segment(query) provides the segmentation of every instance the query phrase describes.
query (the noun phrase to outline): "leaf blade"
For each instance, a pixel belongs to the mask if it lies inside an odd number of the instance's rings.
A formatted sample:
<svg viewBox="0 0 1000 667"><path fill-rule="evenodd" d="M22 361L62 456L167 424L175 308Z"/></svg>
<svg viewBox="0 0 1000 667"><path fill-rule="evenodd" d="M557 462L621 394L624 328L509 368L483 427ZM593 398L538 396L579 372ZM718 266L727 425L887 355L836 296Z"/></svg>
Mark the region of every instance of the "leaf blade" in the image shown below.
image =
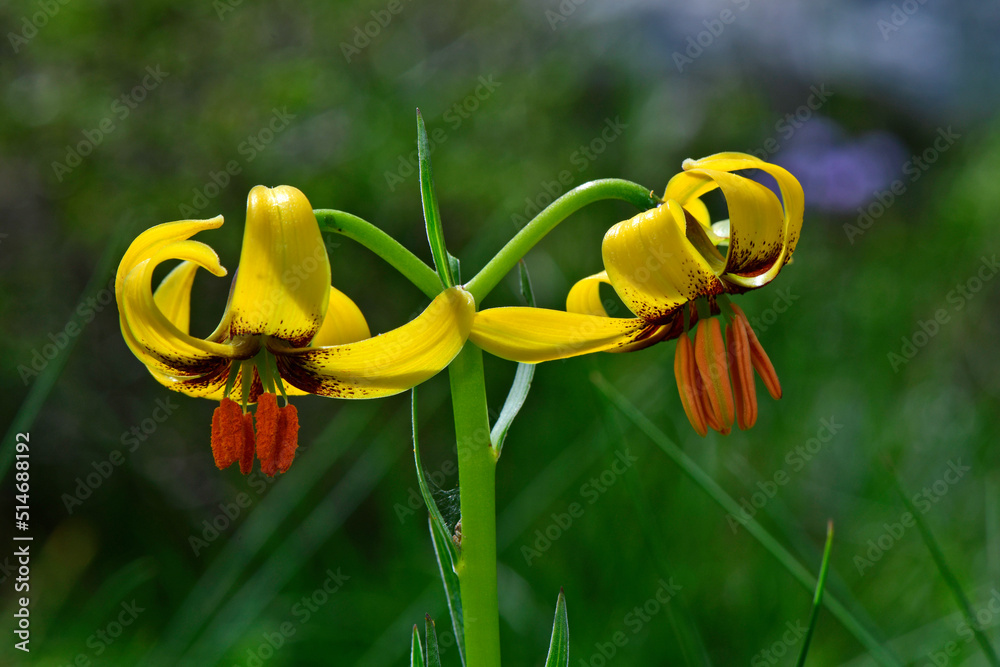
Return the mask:
<svg viewBox="0 0 1000 667"><path fill-rule="evenodd" d="M420 187L426 228L429 243L436 269L445 288L453 287L455 283L452 267L446 247L440 214L434 186L430 157L430 149L425 124L421 113L417 108L417 139Z"/></svg>
<svg viewBox="0 0 1000 667"><path fill-rule="evenodd" d="M561 589L558 597L548 655L544 667L569 667L569 632L567 610L564 591Z"/></svg>

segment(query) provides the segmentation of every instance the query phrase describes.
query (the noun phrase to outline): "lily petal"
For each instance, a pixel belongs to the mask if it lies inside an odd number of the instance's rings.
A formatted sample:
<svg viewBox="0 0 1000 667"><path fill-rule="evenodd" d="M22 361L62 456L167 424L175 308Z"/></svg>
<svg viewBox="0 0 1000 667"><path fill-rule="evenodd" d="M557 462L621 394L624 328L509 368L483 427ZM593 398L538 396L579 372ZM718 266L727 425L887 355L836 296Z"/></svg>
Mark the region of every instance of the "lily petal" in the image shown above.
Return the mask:
<svg viewBox="0 0 1000 667"><path fill-rule="evenodd" d="M504 359L526 363L536 363L603 351L615 351L627 346L642 343L649 345L661 339L655 336L667 328L651 325L638 318L616 318L538 308L518 307L504 307L484 310L476 314L470 337L471 341L488 352Z"/></svg>
<svg viewBox="0 0 1000 667"><path fill-rule="evenodd" d="M364 316L356 304L342 292L331 286L327 311L320 329L310 344L311 347L317 347L339 345L360 341L371 337L370 329Z"/></svg>
<svg viewBox="0 0 1000 667"><path fill-rule="evenodd" d="M327 312L320 330L313 339L309 346L316 347L339 345L360 341L371 337L370 329L361 311L351 299L331 285ZM287 395L304 395L308 393L286 382L285 388Z"/></svg>
<svg viewBox="0 0 1000 667"><path fill-rule="evenodd" d="M231 345L208 341L193 337L175 325L157 304L151 289L152 272L162 262L174 259L187 260L220 277L226 273L214 251L205 244L186 239L200 230L219 227L223 223L220 217L205 221L184 221L159 225L140 235L126 253L116 277L116 292L123 335L130 348L152 371L176 377L198 377L217 374L232 358L242 356L246 351ZM183 290L189 269L184 269L168 283L168 291L159 300L169 306L172 316L181 318Z"/></svg>
<svg viewBox="0 0 1000 667"><path fill-rule="evenodd" d="M721 257L706 239L697 247L688 236L697 241L704 239L704 230L694 217L686 214L680 203L672 199L663 205L645 212L612 227L605 236L602 246L604 262L609 277L618 294L634 314L647 321L662 322L673 315L681 305L696 298L724 292L724 285L717 276L722 266Z"/></svg>
<svg viewBox="0 0 1000 667"><path fill-rule="evenodd" d="M411 322L384 334L353 343L313 348L272 348L281 376L290 384L309 393L342 398L373 398L397 394L425 381L446 367L462 348L470 332L475 312L475 303L472 295L458 286L444 291L436 297L424 312Z"/></svg>
<svg viewBox="0 0 1000 667"><path fill-rule="evenodd" d="M724 184L720 181L730 209L732 237L744 247L732 263L727 263L727 274L724 279L743 288L757 288L771 281L790 259L800 237L804 208L804 199L801 185L787 170L750 155L741 153L720 153L697 160L687 160L682 164L685 171L671 179L674 193L681 197L688 192L698 192L706 177L716 180L717 173L751 169L759 169L772 176L778 184L782 199L781 223L775 230L773 204L768 202L763 210L749 216L749 220L758 222L749 226L737 220L733 209L743 209L744 203L734 204ZM776 245L781 249L773 259L765 259ZM742 210L744 220L748 211ZM768 199L761 194L757 198ZM762 218L765 209L769 212ZM668 183L668 194L672 187ZM732 257L733 245L729 250Z"/></svg>
<svg viewBox="0 0 1000 667"><path fill-rule="evenodd" d="M330 267L326 249L311 205L302 192L290 185L271 188L256 185L248 196L247 219L239 265L224 321L231 320L230 333L233 337L261 335L271 336L287 342L294 347L306 346L321 328L329 301Z"/></svg>
<svg viewBox="0 0 1000 667"><path fill-rule="evenodd" d="M606 270L578 281L572 288L567 297L566 310L570 312L605 317L610 317L603 304L599 289L601 284L612 285Z"/></svg>

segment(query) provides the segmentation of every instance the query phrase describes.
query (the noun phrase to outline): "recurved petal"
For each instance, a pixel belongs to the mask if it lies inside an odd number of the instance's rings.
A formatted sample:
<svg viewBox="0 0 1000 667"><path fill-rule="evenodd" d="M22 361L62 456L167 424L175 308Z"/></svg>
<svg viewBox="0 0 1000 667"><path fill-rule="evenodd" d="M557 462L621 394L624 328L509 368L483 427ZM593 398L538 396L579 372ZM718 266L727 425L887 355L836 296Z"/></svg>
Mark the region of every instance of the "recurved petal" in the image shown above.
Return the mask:
<svg viewBox="0 0 1000 667"><path fill-rule="evenodd" d="M116 279L116 292L123 335L130 348L151 371L176 378L192 378L218 374L240 351L229 345L206 341L191 336L186 332L187 318L185 299L189 299L190 282L194 269L184 268L168 276L167 284L159 299L154 298L151 287L153 270L162 262L174 259L185 260L203 268L218 276L226 275L214 251L205 244L186 239L201 229L218 227L222 218L208 221L185 221L157 226L140 235L126 253ZM162 311L158 301L168 309L168 314ZM185 325L185 330L177 326L173 320Z"/></svg>
<svg viewBox="0 0 1000 667"><path fill-rule="evenodd" d="M616 291L633 313L649 322L662 322L672 316L681 305L698 297L724 292L724 286L717 276L722 270L722 256L706 241L698 247L692 242L704 240L704 232L699 222L686 213L678 201L671 200L660 206L640 214L611 228L604 237L602 252L607 273Z"/></svg>
<svg viewBox="0 0 1000 667"><path fill-rule="evenodd" d="M282 340L294 347L306 346L321 328L329 301L330 267L326 249L311 205L302 192L290 185L271 188L256 185L249 194L246 226L240 260L226 316L233 336L268 335Z"/></svg>
<svg viewBox="0 0 1000 667"><path fill-rule="evenodd" d="M172 270L161 282L154 293L154 302L166 318L182 332L189 333L191 292L198 265L189 261L184 261Z"/></svg>
<svg viewBox="0 0 1000 667"><path fill-rule="evenodd" d="M469 335L475 313L475 302L471 295L459 286L444 291L436 297L424 312L412 321L387 333L353 343L331 346L299 348L272 348L281 376L290 384L308 393L341 398L375 398L400 393L428 379L446 367L461 349Z"/></svg>
<svg viewBox="0 0 1000 667"><path fill-rule="evenodd" d="M804 209L804 199L801 185L787 170L750 155L741 153L720 153L697 160L687 160L683 163L684 175L696 180L707 176L715 178L710 172L728 172L750 169L759 169L772 176L778 185L782 200L780 207L780 224L774 229L772 212L762 221L767 230L754 230L754 235L762 240L763 246L758 246L745 256L751 257L763 257L768 254L762 247L774 246L776 238L781 251L770 261L753 260L743 269L738 263L728 263L726 280L742 287L749 288L759 287L773 279L792 255L800 235ZM743 246L747 245L747 226L737 222L733 215L733 205L729 193L725 193L731 214L731 232L734 237L741 234ZM767 266L755 273L751 270L754 262ZM767 203L768 210L773 209L773 204Z"/></svg>
<svg viewBox="0 0 1000 667"><path fill-rule="evenodd" d="M568 312L606 317L610 317L605 308L602 301L599 288L602 283L610 286L611 282L606 271L595 274L587 277L574 284L567 297L566 308Z"/></svg>
<svg viewBox="0 0 1000 667"><path fill-rule="evenodd" d="M593 352L612 351L642 343L651 344L660 340L655 336L666 328L649 324L638 318L616 318L538 308L518 307L506 307L485 310L477 313L469 340L497 357L525 363L536 363L572 357Z"/></svg>

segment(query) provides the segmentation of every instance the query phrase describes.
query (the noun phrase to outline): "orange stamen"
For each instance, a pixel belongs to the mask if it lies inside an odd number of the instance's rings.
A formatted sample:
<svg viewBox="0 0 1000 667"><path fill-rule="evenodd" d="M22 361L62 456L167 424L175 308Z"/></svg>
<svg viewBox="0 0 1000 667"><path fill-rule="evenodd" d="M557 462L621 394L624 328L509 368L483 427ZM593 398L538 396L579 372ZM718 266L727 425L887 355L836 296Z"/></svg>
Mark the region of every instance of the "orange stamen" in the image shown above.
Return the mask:
<svg viewBox="0 0 1000 667"><path fill-rule="evenodd" d="M720 324L718 318L712 317L698 322L694 347L697 366L706 390L708 402L717 422L721 428L717 429L721 434L729 434L734 420L734 400L730 382L726 350Z"/></svg>
<svg viewBox="0 0 1000 667"><path fill-rule="evenodd" d="M749 344L744 324L741 318L735 316L732 322L728 325L726 331L728 348L731 356L731 373L735 399L736 415L736 422L741 430L747 430L755 424L757 416L757 404L755 386L750 356Z"/></svg>
<svg viewBox="0 0 1000 667"><path fill-rule="evenodd" d="M707 434L706 419L703 407L697 393L699 389L696 380L697 371L691 342L687 332L682 332L678 338L675 354L674 371L682 405L689 420L697 433L703 437Z"/></svg>
<svg viewBox="0 0 1000 667"><path fill-rule="evenodd" d="M279 409L279 431L282 436L279 443L278 458L278 469L282 474L287 471L293 461L298 446L297 439L299 427L296 407L290 404Z"/></svg>
<svg viewBox="0 0 1000 667"><path fill-rule="evenodd" d="M252 471L253 465L255 446L255 442L253 422L253 415L246 412L243 416L243 422L242 426L244 435L242 452L240 458L240 470L242 474L247 475Z"/></svg>
<svg viewBox="0 0 1000 667"><path fill-rule="evenodd" d="M780 383L775 370L767 354L762 347L745 314L737 305L733 304L731 306L735 315L743 320L747 334L750 347L751 361L754 368L760 376L772 398L780 400L782 393Z"/></svg>
<svg viewBox="0 0 1000 667"><path fill-rule="evenodd" d="M242 410L236 402L228 398L223 398L219 407L213 412L211 443L215 463L220 470L227 468L240 457L244 443L243 416Z"/></svg>
<svg viewBox="0 0 1000 667"><path fill-rule="evenodd" d="M256 418L257 433L256 442L256 452L261 464L261 471L271 477L278 471L285 473L293 460L297 446L298 422L296 409L290 405L279 409L275 394L265 393L258 398Z"/></svg>

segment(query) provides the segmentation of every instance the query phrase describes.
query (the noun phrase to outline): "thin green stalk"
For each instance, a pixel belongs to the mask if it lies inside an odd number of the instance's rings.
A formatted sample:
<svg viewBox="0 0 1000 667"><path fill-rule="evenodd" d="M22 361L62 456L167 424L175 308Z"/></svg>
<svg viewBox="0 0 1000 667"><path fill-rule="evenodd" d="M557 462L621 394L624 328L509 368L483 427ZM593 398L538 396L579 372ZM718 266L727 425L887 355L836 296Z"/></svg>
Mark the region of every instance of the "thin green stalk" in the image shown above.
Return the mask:
<svg viewBox="0 0 1000 667"><path fill-rule="evenodd" d="M599 391L678 465L681 471L727 512L738 517L742 511L739 504L710 476L702 469L635 406L599 374L595 374L591 379ZM867 649L874 660L881 665L895 666L901 664L851 613L846 607L830 594L825 594L823 603L850 633ZM756 520L752 519L744 525L748 532L801 584L811 592L818 580Z"/></svg>
<svg viewBox="0 0 1000 667"><path fill-rule="evenodd" d="M456 569L459 578L465 629L466 664L477 667L500 667L500 653L496 555L495 474L496 458L492 448L485 390L482 351L472 344L467 344L448 368L455 421L459 475L461 521L460 557Z"/></svg>
<svg viewBox="0 0 1000 667"><path fill-rule="evenodd" d="M828 521L827 536L821 563L821 567L815 590L809 625L797 663L797 667L804 667L806 659L817 622L822 602L829 565L834 532L832 519Z"/></svg>
<svg viewBox="0 0 1000 667"><path fill-rule="evenodd" d="M632 203L642 210L653 208L660 202L649 189L632 182L621 179L600 179L583 184L565 193L542 211L521 229L472 280L467 283L466 288L479 304L529 250L561 222L578 210L594 202L607 199L619 199Z"/></svg>
<svg viewBox="0 0 1000 667"><path fill-rule="evenodd" d="M432 299L442 291L441 281L434 270L394 239L376 226L355 215L343 211L327 209L319 209L314 211L322 231L340 234L357 242L370 250L398 271L426 295Z"/></svg>
<svg viewBox="0 0 1000 667"><path fill-rule="evenodd" d="M1000 664L1000 659L989 640L983 632L977 620L971 604L955 574L951 569L940 547L924 519L922 514L915 506L902 485L891 464L888 466L897 490L908 512L913 516L922 539L927 547L942 577L952 593L955 600L966 620L982 650L989 664L996 667Z"/></svg>

